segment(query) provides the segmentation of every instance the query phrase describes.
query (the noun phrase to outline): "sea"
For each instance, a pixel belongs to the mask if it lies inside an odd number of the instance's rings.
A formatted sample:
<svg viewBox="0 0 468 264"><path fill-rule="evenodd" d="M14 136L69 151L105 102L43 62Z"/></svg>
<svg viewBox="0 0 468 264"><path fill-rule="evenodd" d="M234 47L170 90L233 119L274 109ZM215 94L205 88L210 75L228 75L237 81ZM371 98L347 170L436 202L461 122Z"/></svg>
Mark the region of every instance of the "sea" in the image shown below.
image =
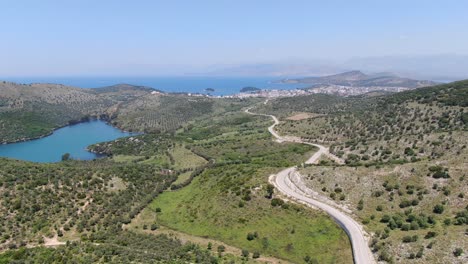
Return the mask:
<svg viewBox="0 0 468 264"><path fill-rule="evenodd" d="M146 86L166 92L174 92L197 93L216 95L230 95L239 93L241 89L248 86L263 89L271 89L286 90L306 87L302 84L288 84L277 82L284 77L223 77L189 76L155 77L119 77L114 76L112 77L20 77L0 78L2 80L28 84L31 83L54 83L83 88L96 88L109 86L122 83ZM208 88L214 89L214 92L207 91Z"/></svg>

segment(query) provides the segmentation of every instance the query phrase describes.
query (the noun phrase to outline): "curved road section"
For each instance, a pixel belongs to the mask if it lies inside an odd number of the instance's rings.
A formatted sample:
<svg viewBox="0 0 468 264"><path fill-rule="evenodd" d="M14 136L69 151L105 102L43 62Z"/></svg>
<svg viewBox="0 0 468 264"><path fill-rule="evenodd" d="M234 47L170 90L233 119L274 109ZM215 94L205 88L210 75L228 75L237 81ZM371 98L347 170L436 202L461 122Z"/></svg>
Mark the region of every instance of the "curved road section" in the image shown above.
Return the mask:
<svg viewBox="0 0 468 264"><path fill-rule="evenodd" d="M300 182L293 180L293 177L301 177L296 167L291 167L271 176L269 180L281 193L294 200L310 207L321 209L330 215L345 231L349 237L352 245L353 257L355 263L359 264L376 263L372 253L369 248L366 234L361 225L348 215L340 210L338 206L332 204L324 197L315 197L310 195L310 193L315 193ZM342 164L343 160L330 153L328 148L321 145L302 141L299 137L280 136L273 128L280 123L278 118L272 115L254 113L250 112L251 108L247 108L244 112L254 115L266 116L273 119L274 124L268 128L269 132L274 136L277 142L293 142L311 145L319 149L315 154L306 161L306 164L312 164L317 163L321 155L325 155L336 162Z"/></svg>

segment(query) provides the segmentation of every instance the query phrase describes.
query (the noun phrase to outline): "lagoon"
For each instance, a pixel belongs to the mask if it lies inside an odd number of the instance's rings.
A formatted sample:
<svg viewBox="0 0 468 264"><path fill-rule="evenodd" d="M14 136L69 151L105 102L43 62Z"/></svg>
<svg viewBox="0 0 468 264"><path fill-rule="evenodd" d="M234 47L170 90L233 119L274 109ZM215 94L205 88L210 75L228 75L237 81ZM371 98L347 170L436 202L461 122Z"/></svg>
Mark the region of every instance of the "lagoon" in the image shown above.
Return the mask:
<svg viewBox="0 0 468 264"><path fill-rule="evenodd" d="M86 150L89 145L101 142L114 140L118 138L134 135L133 133L124 132L100 120L94 120L92 121L76 124L64 127L57 130L52 134L46 137L29 141L0 145L0 157L6 157L16 159L38 162L59 162L64 153L70 153L71 158L79 160L91 160L99 156Z"/></svg>

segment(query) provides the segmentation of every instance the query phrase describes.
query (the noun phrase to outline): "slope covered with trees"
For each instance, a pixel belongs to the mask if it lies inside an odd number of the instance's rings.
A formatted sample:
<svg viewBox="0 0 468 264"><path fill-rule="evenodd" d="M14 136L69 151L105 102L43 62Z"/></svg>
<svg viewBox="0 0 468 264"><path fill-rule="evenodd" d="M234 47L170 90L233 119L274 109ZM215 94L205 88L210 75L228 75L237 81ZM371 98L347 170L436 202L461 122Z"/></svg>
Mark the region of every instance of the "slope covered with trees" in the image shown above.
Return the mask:
<svg viewBox="0 0 468 264"><path fill-rule="evenodd" d="M371 246L380 261L404 263L463 263L465 259L457 253L468 247L466 242L467 188L468 153L467 149L468 135L468 80L382 96L366 96L342 98L325 95L278 99L263 106L263 111L278 113L283 119L278 131L283 134L300 136L304 139L328 145L333 153L345 159L347 165L338 165L324 158L319 165L309 166L301 170L309 187L350 209L373 235ZM301 119L286 118L301 112L310 113Z"/></svg>
<svg viewBox="0 0 468 264"><path fill-rule="evenodd" d="M0 143L6 143L40 137L50 134L54 129L74 123L86 121L93 118L103 119L124 130L143 132L170 132L180 128L189 122L201 117L206 118L215 113L237 110L256 100L226 100L201 97L193 97L182 94L166 94L148 87L123 84L93 89L82 89L56 84L20 84L0 81Z"/></svg>

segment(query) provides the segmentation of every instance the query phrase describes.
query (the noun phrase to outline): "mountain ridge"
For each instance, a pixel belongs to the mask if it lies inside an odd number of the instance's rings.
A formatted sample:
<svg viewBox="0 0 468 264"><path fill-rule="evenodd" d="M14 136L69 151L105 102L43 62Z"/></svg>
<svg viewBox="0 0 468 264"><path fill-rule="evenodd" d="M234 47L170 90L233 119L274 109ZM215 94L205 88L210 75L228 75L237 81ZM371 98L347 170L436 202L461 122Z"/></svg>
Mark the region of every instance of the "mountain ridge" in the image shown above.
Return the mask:
<svg viewBox="0 0 468 264"><path fill-rule="evenodd" d="M372 74L365 74L358 70L354 70L337 74L319 77L309 77L294 79L284 79L279 81L282 83L287 83L310 84L311 86L326 85L338 85L354 87L370 87L374 86L391 87L395 87L416 88L434 85L436 85L436 82L424 80L416 80L408 78L403 78L391 73L385 73L387 72Z"/></svg>

